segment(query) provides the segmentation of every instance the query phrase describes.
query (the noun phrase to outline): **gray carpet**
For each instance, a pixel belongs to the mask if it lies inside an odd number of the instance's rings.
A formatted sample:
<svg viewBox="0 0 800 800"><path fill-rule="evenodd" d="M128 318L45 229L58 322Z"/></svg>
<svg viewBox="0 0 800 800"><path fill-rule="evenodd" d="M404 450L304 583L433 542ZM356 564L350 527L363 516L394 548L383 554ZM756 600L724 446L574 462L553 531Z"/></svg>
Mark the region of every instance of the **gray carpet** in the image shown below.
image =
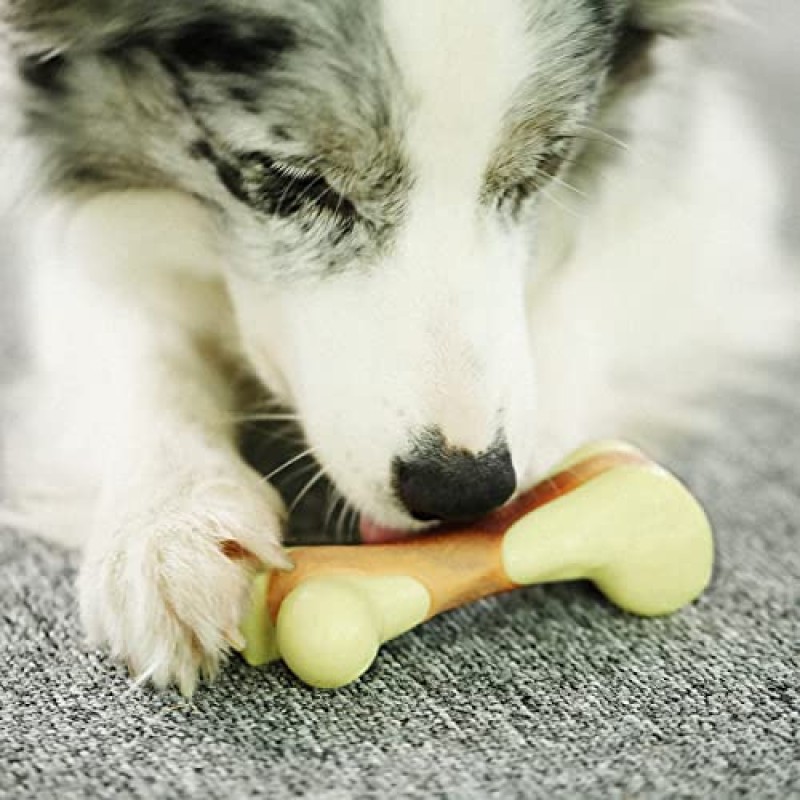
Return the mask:
<svg viewBox="0 0 800 800"><path fill-rule="evenodd" d="M386 646L374 669L358 684L335 693L316 692L299 685L280 665L253 671L234 659L217 683L187 703L175 694L131 689L122 671L81 644L74 599L75 556L0 530L0 796L12 798L133 797L286 797L619 798L800 797L800 418L800 357L776 366L760 394L728 399L720 434L690 442L670 461L706 502L716 526L720 561L712 588L695 606L669 619L646 621L624 615L582 584L525 590L447 615ZM788 102L775 105L774 136L796 129ZM778 79L762 67L754 86L776 86ZM762 63L751 46L749 64Z"/></svg>

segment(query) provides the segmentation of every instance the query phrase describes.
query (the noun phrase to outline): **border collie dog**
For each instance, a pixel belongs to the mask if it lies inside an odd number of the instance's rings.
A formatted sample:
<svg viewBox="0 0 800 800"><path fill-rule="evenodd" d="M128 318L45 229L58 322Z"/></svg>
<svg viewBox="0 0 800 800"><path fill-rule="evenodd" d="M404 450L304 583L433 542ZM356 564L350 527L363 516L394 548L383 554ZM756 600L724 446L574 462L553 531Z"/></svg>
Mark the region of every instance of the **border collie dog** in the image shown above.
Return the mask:
<svg viewBox="0 0 800 800"><path fill-rule="evenodd" d="M719 75L707 67L689 39L714 16L713 4L692 0L182 0L161 4L135 0L3 0L0 4L0 84L3 190L13 190L15 227L26 235L15 263L25 280L32 372L10 397L5 453L8 500L36 528L84 548L79 600L88 638L126 663L137 678L190 693L241 642L238 625L254 568L288 566L280 544L286 513L275 487L241 456L239 421L254 402L277 403L297 420L314 461L360 519L362 538L374 542L489 512L532 484L536 471L591 436L645 436L698 418L702 396L794 338L795 282L782 267L774 230L775 191L762 146Z"/></svg>

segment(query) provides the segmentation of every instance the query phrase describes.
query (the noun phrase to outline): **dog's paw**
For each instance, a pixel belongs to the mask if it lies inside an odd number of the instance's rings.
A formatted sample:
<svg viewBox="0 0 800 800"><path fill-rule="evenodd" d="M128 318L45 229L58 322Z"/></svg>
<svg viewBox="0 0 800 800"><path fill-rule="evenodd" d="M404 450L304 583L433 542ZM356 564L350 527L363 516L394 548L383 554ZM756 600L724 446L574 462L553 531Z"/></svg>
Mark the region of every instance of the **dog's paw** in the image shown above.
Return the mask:
<svg viewBox="0 0 800 800"><path fill-rule="evenodd" d="M135 679L164 688L175 683L184 695L191 695L200 679L212 680L230 649L244 646L238 626L248 600L252 576L259 567L287 568L290 564L280 545L283 505L275 490L261 482L240 480L170 488L169 497L144 513L130 513L109 530L98 530L87 551L79 578L80 612L91 645L106 646L115 658L126 663Z"/></svg>

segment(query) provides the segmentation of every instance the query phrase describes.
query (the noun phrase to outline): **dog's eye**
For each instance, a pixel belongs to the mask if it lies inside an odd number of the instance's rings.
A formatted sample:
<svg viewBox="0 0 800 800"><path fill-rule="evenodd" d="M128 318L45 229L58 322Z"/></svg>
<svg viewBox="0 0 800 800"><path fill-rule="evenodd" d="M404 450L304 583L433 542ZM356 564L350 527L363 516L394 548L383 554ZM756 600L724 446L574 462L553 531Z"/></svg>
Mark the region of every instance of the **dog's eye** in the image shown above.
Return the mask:
<svg viewBox="0 0 800 800"><path fill-rule="evenodd" d="M571 149L571 140L567 137L559 137L551 142L549 147L541 153L535 162L527 167L525 176L508 185L498 199L498 208L502 211L509 213L513 216L517 216L523 209L528 201L555 179L566 163Z"/></svg>
<svg viewBox="0 0 800 800"><path fill-rule="evenodd" d="M280 160L260 152L250 152L237 155L235 162L218 167L219 174L229 191L242 201L264 213L285 218L322 213L331 218L350 224L356 215L356 209L352 202L338 191L322 176L303 164Z"/></svg>
<svg viewBox="0 0 800 800"><path fill-rule="evenodd" d="M573 141L572 137L566 136L561 136L552 139L546 151L541 156L537 165L537 175L541 184L545 183L557 175L564 166L568 158L572 145Z"/></svg>
<svg viewBox="0 0 800 800"><path fill-rule="evenodd" d="M513 218L518 216L528 200L532 198L535 193L538 184L535 179L528 179L515 182L507 187L498 198L497 203L497 207L499 211L509 215Z"/></svg>

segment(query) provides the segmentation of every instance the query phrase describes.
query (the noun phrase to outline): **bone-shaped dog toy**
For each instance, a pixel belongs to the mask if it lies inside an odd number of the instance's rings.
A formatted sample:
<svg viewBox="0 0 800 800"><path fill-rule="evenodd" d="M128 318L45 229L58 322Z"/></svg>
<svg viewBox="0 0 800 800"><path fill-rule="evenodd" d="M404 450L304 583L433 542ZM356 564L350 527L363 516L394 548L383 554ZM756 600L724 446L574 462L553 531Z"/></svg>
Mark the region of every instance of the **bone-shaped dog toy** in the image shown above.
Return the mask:
<svg viewBox="0 0 800 800"><path fill-rule="evenodd" d="M373 663L380 645L442 612L477 599L526 585L589 578L611 601L627 611L646 616L670 614L696 598L709 582L713 557L711 527L700 505L677 479L632 447L618 443L602 443L580 449L525 495L489 517L465 527L421 535L403 541L376 545L303 547L290 551L296 568L289 572L262 573L254 581L251 607L243 623L246 659L252 666L281 658L302 681L320 688L337 688L358 679Z"/></svg>

